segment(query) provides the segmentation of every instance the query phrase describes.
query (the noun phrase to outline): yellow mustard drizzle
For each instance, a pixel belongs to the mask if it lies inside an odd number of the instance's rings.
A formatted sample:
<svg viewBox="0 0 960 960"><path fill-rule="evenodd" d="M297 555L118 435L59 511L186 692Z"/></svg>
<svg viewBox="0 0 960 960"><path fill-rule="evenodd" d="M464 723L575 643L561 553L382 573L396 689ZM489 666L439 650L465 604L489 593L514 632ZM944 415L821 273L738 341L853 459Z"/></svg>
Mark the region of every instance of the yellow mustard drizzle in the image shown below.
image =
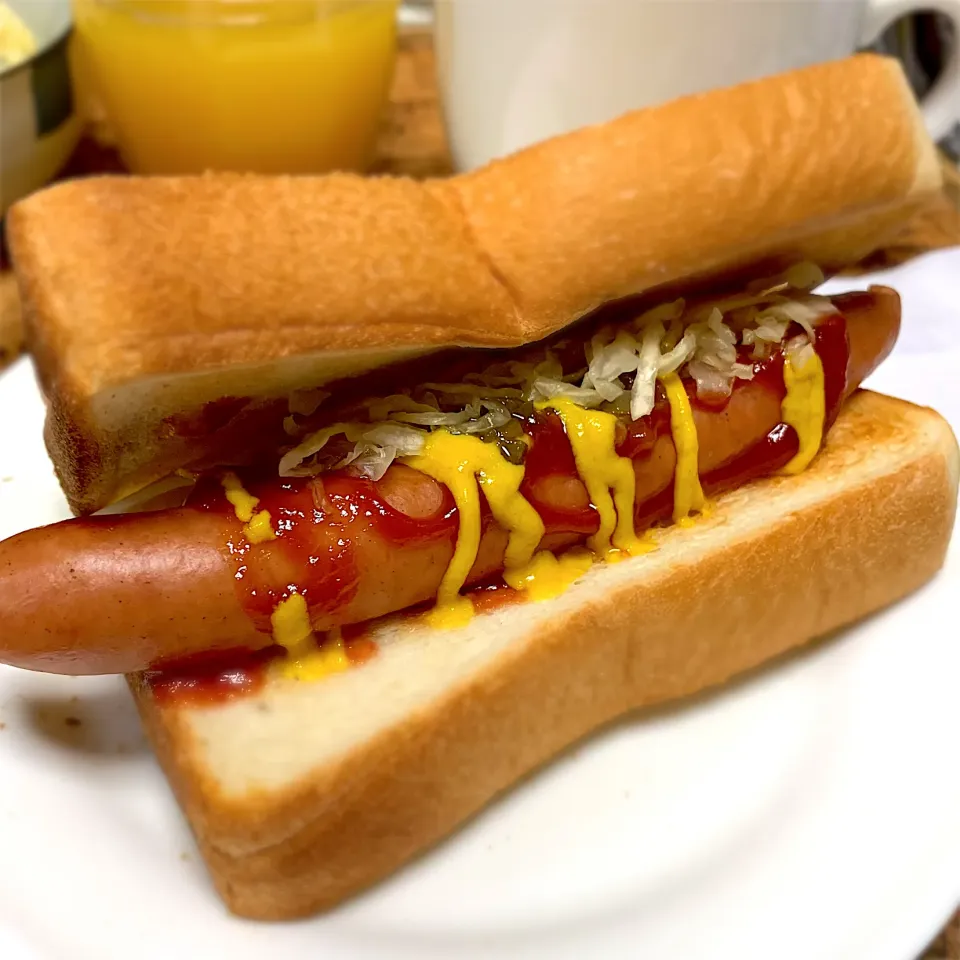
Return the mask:
<svg viewBox="0 0 960 960"><path fill-rule="evenodd" d="M822 362L816 352L810 347L809 354L799 366L795 365L789 351L784 358L784 381L786 393L781 406L781 419L796 431L799 439L798 453L780 470L782 474L795 475L805 470L819 450L822 443L825 420L825 388Z"/></svg>
<svg viewBox="0 0 960 960"><path fill-rule="evenodd" d="M236 474L231 471L222 476L221 481L228 502L233 506L236 517L244 526L244 534L252 544L259 544L277 537L271 525L271 516L268 510L255 511L260 500L245 489Z"/></svg>
<svg viewBox="0 0 960 960"><path fill-rule="evenodd" d="M638 538L634 526L635 477L633 461L616 453L616 415L586 409L563 397L537 403L537 410L552 409L562 420L580 477L600 518L599 531L588 540L589 549L574 548L558 557L548 550L536 551L546 531L538 513L520 492L525 467L509 463L495 446L476 437L437 430L427 436L421 453L403 458L405 464L448 486L458 510L459 526L454 553L441 581L434 609L426 617L438 629L460 627L473 617L473 604L460 593L477 558L481 537L480 486L496 522L509 533L502 580L535 602L556 597L587 572L598 557L611 562L656 549L652 531ZM349 662L339 630L333 632L317 647L304 597L294 593L278 604L271 617L274 640L287 649L287 656L273 668L285 677L311 681L349 668ZM788 353L784 361L785 396L781 409L782 421L795 429L799 438L799 452L780 472L799 473L807 467L822 445L825 416L824 372L819 356L811 349L798 366ZM690 513L708 511L699 476L699 442L690 402L679 375L672 373L660 378L670 406L672 435L676 452L673 520L682 527L693 523ZM275 538L268 510L256 511L259 500L247 492L236 475L228 472L222 479L226 495L252 544Z"/></svg>
<svg viewBox="0 0 960 960"><path fill-rule="evenodd" d="M459 527L455 550L439 587L436 606L427 617L431 625L443 628L462 626L473 616L473 605L460 592L477 557L481 535L478 482L482 487L494 519L509 535L503 564L507 570L529 563L544 534L544 525L538 513L519 491L524 475L524 467L508 463L495 446L472 436L455 435L441 429L428 435L420 454L403 459L407 465L446 485L453 495L459 516Z"/></svg>
<svg viewBox="0 0 960 960"><path fill-rule="evenodd" d="M276 673L284 678L302 681L315 681L349 669L350 663L340 631L336 629L326 636L319 646L312 637L290 650L288 656L277 662Z"/></svg>
<svg viewBox="0 0 960 960"><path fill-rule="evenodd" d="M278 603L271 616L271 624L274 641L285 648L286 656L274 663L270 670L276 675L295 680L315 680L349 668L349 662L339 629L326 637L322 645L318 647L313 629L310 622L306 600L302 595L292 594Z"/></svg>
<svg viewBox="0 0 960 960"><path fill-rule="evenodd" d="M285 648L289 652L301 645L306 640L313 638L313 630L309 618L306 599L301 594L292 594L277 604L271 615L271 625L274 641Z"/></svg>
<svg viewBox="0 0 960 960"><path fill-rule="evenodd" d="M661 378L670 407L671 417L671 429L677 457L674 485L674 501L673 520L681 526L691 524L690 512L703 512L706 503L700 482L698 464L699 449L698 438L688 396L680 378L675 372Z"/></svg>
<svg viewBox="0 0 960 960"><path fill-rule="evenodd" d="M257 544L275 539L276 535L271 524L271 516L269 511L265 509L258 511L244 527L244 532L250 543Z"/></svg>
<svg viewBox="0 0 960 960"><path fill-rule="evenodd" d="M585 409L565 398L557 398L536 404L537 409L552 409L560 416L573 452L578 472L587 488L589 498L599 514L600 528L588 541L588 545L597 555L609 560L618 560L614 550L634 555L649 551L649 545L636 536L634 525L634 507L636 479L632 461L615 453L616 415Z"/></svg>
<svg viewBox="0 0 960 960"><path fill-rule="evenodd" d="M251 495L243 486L236 474L231 471L224 474L221 479L227 500L233 507L238 520L243 523L247 523L251 520L259 502L258 498Z"/></svg>
<svg viewBox="0 0 960 960"><path fill-rule="evenodd" d="M558 557L548 550L538 551L530 562L521 567L504 571L503 580L514 589L524 591L530 600L537 602L550 599L560 595L574 582L589 570L594 561L594 556L588 549L573 549Z"/></svg>

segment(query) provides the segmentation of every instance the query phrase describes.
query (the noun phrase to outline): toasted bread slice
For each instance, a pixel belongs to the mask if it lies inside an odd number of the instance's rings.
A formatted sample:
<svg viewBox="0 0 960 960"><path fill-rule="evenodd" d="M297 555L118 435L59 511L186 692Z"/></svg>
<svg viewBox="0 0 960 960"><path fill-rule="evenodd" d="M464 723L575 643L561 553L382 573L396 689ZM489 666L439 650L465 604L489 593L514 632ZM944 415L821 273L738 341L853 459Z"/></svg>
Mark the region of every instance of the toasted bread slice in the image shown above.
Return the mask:
<svg viewBox="0 0 960 960"><path fill-rule="evenodd" d="M262 920L298 917L330 906L386 875L472 815L503 789L571 743L626 711L699 692L900 599L933 576L943 562L955 515L960 456L951 429L936 412L867 391L851 397L811 469L799 476L761 480L719 498L712 513L689 529L673 527L659 531L657 551L616 565L596 565L561 597L544 603L513 605L477 617L464 629L438 632L410 618L385 621L374 632L380 650L369 663L313 684L272 678L260 693L207 709L157 703L142 675L129 678L147 730L198 841L217 889L233 912Z"/></svg>
<svg viewBox="0 0 960 960"><path fill-rule="evenodd" d="M8 232L24 304L28 339L49 404L47 445L68 500L76 512L94 511L216 451L228 463L264 432L265 419L279 427L291 392L446 347L498 347L524 344L554 333L606 302L672 285L759 270L761 274L802 258L829 268L856 262L889 238L942 186L941 168L908 84L896 60L863 55L685 99L556 138L464 176L426 183L391 178L214 176L171 178L97 178L61 184L18 203L9 214Z"/></svg>

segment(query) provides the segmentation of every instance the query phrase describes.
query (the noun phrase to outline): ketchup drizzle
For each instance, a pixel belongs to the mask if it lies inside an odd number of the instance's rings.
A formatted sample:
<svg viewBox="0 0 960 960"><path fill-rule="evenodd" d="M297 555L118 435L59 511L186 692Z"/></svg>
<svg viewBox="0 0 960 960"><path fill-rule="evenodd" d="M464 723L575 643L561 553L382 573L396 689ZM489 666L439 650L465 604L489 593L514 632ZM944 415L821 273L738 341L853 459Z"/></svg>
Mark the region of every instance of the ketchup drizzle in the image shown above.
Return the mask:
<svg viewBox="0 0 960 960"><path fill-rule="evenodd" d="M294 591L306 597L309 611L335 612L357 595L360 577L353 544L355 525L362 522L391 544L421 543L436 539L455 541L458 529L456 508L449 490L443 486L443 505L430 519L411 519L378 495L377 483L342 471L319 478L278 479L265 473L240 473L246 490L259 499L257 510L269 510L277 539L251 547L234 515L235 533L223 546L236 568L237 591L242 603L259 630L270 632L270 616L277 603ZM222 651L213 658L195 657L145 673L159 703L213 704L256 692L264 685L266 665L283 650L273 645L258 651ZM598 515L592 504L562 510L536 496L537 483L548 476L579 480L573 453L560 418L551 411L538 411L523 422L530 441L521 492L539 512L548 532L589 535L598 529ZM700 480L705 493L710 497L781 469L796 453L800 444L795 430L781 422L756 444ZM846 389L849 346L846 322L839 312L818 319L814 344L824 368L826 414L825 431L836 421ZM658 383L654 409L648 417L624 423L617 440L617 452L639 463L649 457L659 437L670 435L670 410L662 386ZM635 506L635 523L638 531L669 518L673 508L673 485ZM234 516L218 478L206 477L198 485L188 504L196 508ZM523 600L522 595L498 581L468 591L476 610L483 611ZM783 353L781 349L767 359L753 363L753 382L784 398ZM362 663L377 652L364 624L342 627L345 648L352 663ZM722 409L730 399L698 398L693 380L683 381L692 404L710 410ZM483 498L482 526L485 530L493 520ZM277 571L297 570L293 583L278 575ZM732 390L742 389L746 381L735 380ZM793 324L787 338L801 331ZM740 362L752 362L745 353Z"/></svg>

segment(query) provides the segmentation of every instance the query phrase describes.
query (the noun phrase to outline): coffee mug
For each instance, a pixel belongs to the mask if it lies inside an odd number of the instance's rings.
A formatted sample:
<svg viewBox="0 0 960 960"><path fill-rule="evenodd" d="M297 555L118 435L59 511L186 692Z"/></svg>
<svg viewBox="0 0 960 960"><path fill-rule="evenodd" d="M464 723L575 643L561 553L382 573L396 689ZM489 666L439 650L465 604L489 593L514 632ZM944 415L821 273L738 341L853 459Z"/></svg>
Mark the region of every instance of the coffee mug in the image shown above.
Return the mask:
<svg viewBox="0 0 960 960"><path fill-rule="evenodd" d="M627 111L713 88L729 85L844 56L875 41L898 18L921 9L941 11L951 19L960 38L960 0L436 0L436 39L439 77L446 122L455 166L467 170L534 142L583 125L605 121ZM960 52L955 41L941 77L921 103L928 130L936 139L945 135L960 118Z"/></svg>

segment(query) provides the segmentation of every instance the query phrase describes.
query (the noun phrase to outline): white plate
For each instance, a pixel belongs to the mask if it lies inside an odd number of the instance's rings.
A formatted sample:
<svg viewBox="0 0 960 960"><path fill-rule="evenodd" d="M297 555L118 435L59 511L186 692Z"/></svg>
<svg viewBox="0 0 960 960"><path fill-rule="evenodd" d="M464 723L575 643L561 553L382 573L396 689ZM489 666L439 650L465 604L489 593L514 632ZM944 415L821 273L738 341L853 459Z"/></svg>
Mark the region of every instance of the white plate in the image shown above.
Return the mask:
<svg viewBox="0 0 960 960"><path fill-rule="evenodd" d="M130 700L120 679L63 679L0 669L0 957L52 960L195 957L375 958L520 957L637 957L911 960L960 900L960 725L958 611L960 556L955 542L946 570L920 594L832 641L711 698L623 723L576 749L502 799L447 842L371 892L324 918L297 924L264 926L229 918L214 895L173 800L143 741ZM957 371L960 367L960 250L915 262L892 278L906 296L906 333L875 385L938 407L960 428ZM0 381L0 536L68 515L40 443L41 407L28 365L21 363Z"/></svg>

